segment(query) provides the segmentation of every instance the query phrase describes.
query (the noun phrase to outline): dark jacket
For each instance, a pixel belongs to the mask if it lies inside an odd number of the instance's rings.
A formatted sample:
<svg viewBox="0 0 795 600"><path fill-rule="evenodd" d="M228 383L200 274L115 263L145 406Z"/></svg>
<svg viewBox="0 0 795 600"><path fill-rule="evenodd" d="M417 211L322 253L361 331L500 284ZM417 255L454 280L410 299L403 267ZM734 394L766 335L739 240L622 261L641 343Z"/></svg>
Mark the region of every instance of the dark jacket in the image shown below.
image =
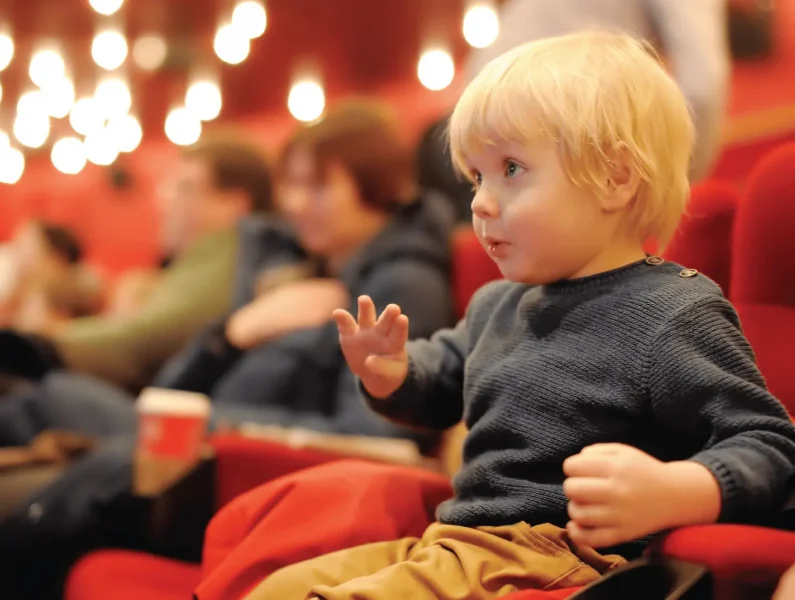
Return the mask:
<svg viewBox="0 0 795 600"><path fill-rule="evenodd" d="M373 414L360 400L353 376L347 368L339 346L336 325L331 321L323 327L296 332L243 353L231 348L223 336L223 325L219 324L207 331L203 337L167 368L157 382L161 386L200 391L213 397L217 417L235 422L247 422L305 428L325 432L365 435L413 437L411 433ZM428 336L451 323L450 268L449 235L454 222L447 202L436 195L426 194L421 199L397 212L384 230L346 265L339 277L349 290L354 312L357 296L364 294L371 296L379 312L389 303L397 303L410 320L410 337L415 338ZM250 274L258 271L249 267Z"/></svg>
<svg viewBox="0 0 795 600"><path fill-rule="evenodd" d="M239 248L232 289L231 311L235 311L253 300L258 277L264 272L290 265L302 265L306 263L307 257L294 235L282 220L272 215L257 215L246 218L238 224ZM228 313L213 322L203 330L162 368L151 384L157 387L194 391L210 395L214 386L242 354L227 343L224 334L226 322L228 318Z"/></svg>

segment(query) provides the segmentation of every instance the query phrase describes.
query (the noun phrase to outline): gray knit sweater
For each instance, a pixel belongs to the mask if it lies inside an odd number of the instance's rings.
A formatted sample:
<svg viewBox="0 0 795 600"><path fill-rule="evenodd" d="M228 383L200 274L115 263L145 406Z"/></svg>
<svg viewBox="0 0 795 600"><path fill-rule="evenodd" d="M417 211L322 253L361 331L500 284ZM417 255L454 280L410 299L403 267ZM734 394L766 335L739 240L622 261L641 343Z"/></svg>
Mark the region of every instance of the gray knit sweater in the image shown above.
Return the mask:
<svg viewBox="0 0 795 600"><path fill-rule="evenodd" d="M664 461L692 459L708 467L719 481L723 497L721 521L759 522L782 508L795 468L795 430L783 406L768 393L734 311L713 282L671 263L656 265L643 261L617 270L582 279L535 287L500 281L484 287L474 298L465 319L455 328L409 344L410 367L408 381L388 400L367 399L371 407L385 416L417 426L443 430L464 418L470 431L464 445L464 466L454 481L455 496L439 508L438 517L442 522L466 526L502 525L520 522L566 524L566 500L562 490L564 460L591 444L605 442L628 443Z"/></svg>

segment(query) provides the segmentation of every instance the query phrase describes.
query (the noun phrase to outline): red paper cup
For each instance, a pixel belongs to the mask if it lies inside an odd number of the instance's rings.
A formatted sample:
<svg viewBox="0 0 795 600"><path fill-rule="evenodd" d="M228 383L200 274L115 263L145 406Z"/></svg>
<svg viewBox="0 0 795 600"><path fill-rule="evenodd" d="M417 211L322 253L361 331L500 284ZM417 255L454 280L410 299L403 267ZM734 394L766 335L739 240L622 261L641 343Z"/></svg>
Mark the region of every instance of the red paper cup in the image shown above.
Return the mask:
<svg viewBox="0 0 795 600"><path fill-rule="evenodd" d="M139 417L138 438L138 454L145 457L187 460L198 458L206 432L211 409L210 400L204 395L195 393L155 388L146 388L140 395L137 402L137 409Z"/></svg>

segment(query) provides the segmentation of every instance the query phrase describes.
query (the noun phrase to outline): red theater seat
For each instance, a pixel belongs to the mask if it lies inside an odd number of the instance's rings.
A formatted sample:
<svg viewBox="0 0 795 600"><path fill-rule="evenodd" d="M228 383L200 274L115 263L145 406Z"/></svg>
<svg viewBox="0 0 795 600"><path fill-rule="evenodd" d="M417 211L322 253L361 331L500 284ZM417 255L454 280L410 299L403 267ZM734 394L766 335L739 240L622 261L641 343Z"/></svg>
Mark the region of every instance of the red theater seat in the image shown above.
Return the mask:
<svg viewBox="0 0 795 600"><path fill-rule="evenodd" d="M768 598L785 571L795 563L795 533L767 528L735 525L705 525L678 529L658 539L652 550L667 557L708 566L715 580L714 597L719 600L747 600L751 598Z"/></svg>
<svg viewBox="0 0 795 600"><path fill-rule="evenodd" d="M795 143L789 143L771 152L760 160L750 175L745 195L737 206L732 247L731 297L740 316L745 332L755 351L760 369L773 393L795 414L795 265ZM658 540L655 548L665 556L708 565L716 578L715 597L723 600L768 596L785 570L795 563L795 534L780 530L734 525L710 525L679 529Z"/></svg>
<svg viewBox="0 0 795 600"><path fill-rule="evenodd" d="M750 175L743 202L738 207L735 229L732 283L734 290L732 298L735 302L795 307L795 191L795 143L787 143L771 152L759 162Z"/></svg>
<svg viewBox="0 0 795 600"><path fill-rule="evenodd" d="M731 298L738 311L746 334L756 353L759 366L771 390L787 407L791 414L795 414L795 297L795 142L781 146L762 159L750 175L745 197L738 207L733 244L732 294Z"/></svg>
<svg viewBox="0 0 795 600"><path fill-rule="evenodd" d="M675 235L663 253L666 259L697 270L715 281L722 289L725 295L730 296L730 281L732 238L733 226L740 194L733 185L723 182L707 181L693 187L692 194L685 213Z"/></svg>
<svg viewBox="0 0 795 600"><path fill-rule="evenodd" d="M108 550L89 555L79 562L72 570L67 581L64 600L99 600L103 599L124 600L185 600L189 599L200 580L200 566L165 559L141 553L116 550Z"/></svg>
<svg viewBox="0 0 795 600"><path fill-rule="evenodd" d="M187 599L195 589L200 600L228 600L240 598L266 575L283 566L351 546L409 536L419 536L431 520L436 506L452 494L448 479L431 472L405 467L350 460L342 460L297 472L273 481L237 498L216 515L207 530L202 568L140 553L105 550L86 556L73 569L67 583L66 600L144 599L153 600Z"/></svg>
<svg viewBox="0 0 795 600"><path fill-rule="evenodd" d="M462 226L452 235L453 255L453 289L457 317L462 317L473 294L481 287L490 281L503 278L500 271L494 262L485 251L473 231L471 226Z"/></svg>
<svg viewBox="0 0 795 600"><path fill-rule="evenodd" d="M240 495L266 482L299 470L341 459L340 454L304 448L296 449L278 442L244 438L238 435L214 435L211 441L216 457L216 470L217 506L221 508Z"/></svg>

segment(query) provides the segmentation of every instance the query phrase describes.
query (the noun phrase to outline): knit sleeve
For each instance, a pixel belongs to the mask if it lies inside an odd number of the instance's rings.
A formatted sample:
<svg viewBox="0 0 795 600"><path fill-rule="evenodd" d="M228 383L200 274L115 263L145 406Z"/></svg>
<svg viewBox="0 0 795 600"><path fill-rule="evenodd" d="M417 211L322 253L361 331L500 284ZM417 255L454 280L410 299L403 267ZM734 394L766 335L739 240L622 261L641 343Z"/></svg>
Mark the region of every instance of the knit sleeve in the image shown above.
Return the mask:
<svg viewBox="0 0 795 600"><path fill-rule="evenodd" d="M653 410L662 431L684 441L701 443L702 450L690 458L709 469L718 481L722 492L721 522L761 523L782 510L795 472L795 428L782 404L768 392L750 346L741 331L738 318L730 303L718 295L699 300L673 315L655 337L648 356L646 378Z"/></svg>
<svg viewBox="0 0 795 600"><path fill-rule="evenodd" d="M429 339L411 341L408 345L409 367L407 380L395 394L385 399L374 398L365 392L366 401L373 410L390 419L405 425L433 430L443 430L456 424L461 420L463 411L463 380L468 338L466 321L462 320L454 329L440 330Z"/></svg>

